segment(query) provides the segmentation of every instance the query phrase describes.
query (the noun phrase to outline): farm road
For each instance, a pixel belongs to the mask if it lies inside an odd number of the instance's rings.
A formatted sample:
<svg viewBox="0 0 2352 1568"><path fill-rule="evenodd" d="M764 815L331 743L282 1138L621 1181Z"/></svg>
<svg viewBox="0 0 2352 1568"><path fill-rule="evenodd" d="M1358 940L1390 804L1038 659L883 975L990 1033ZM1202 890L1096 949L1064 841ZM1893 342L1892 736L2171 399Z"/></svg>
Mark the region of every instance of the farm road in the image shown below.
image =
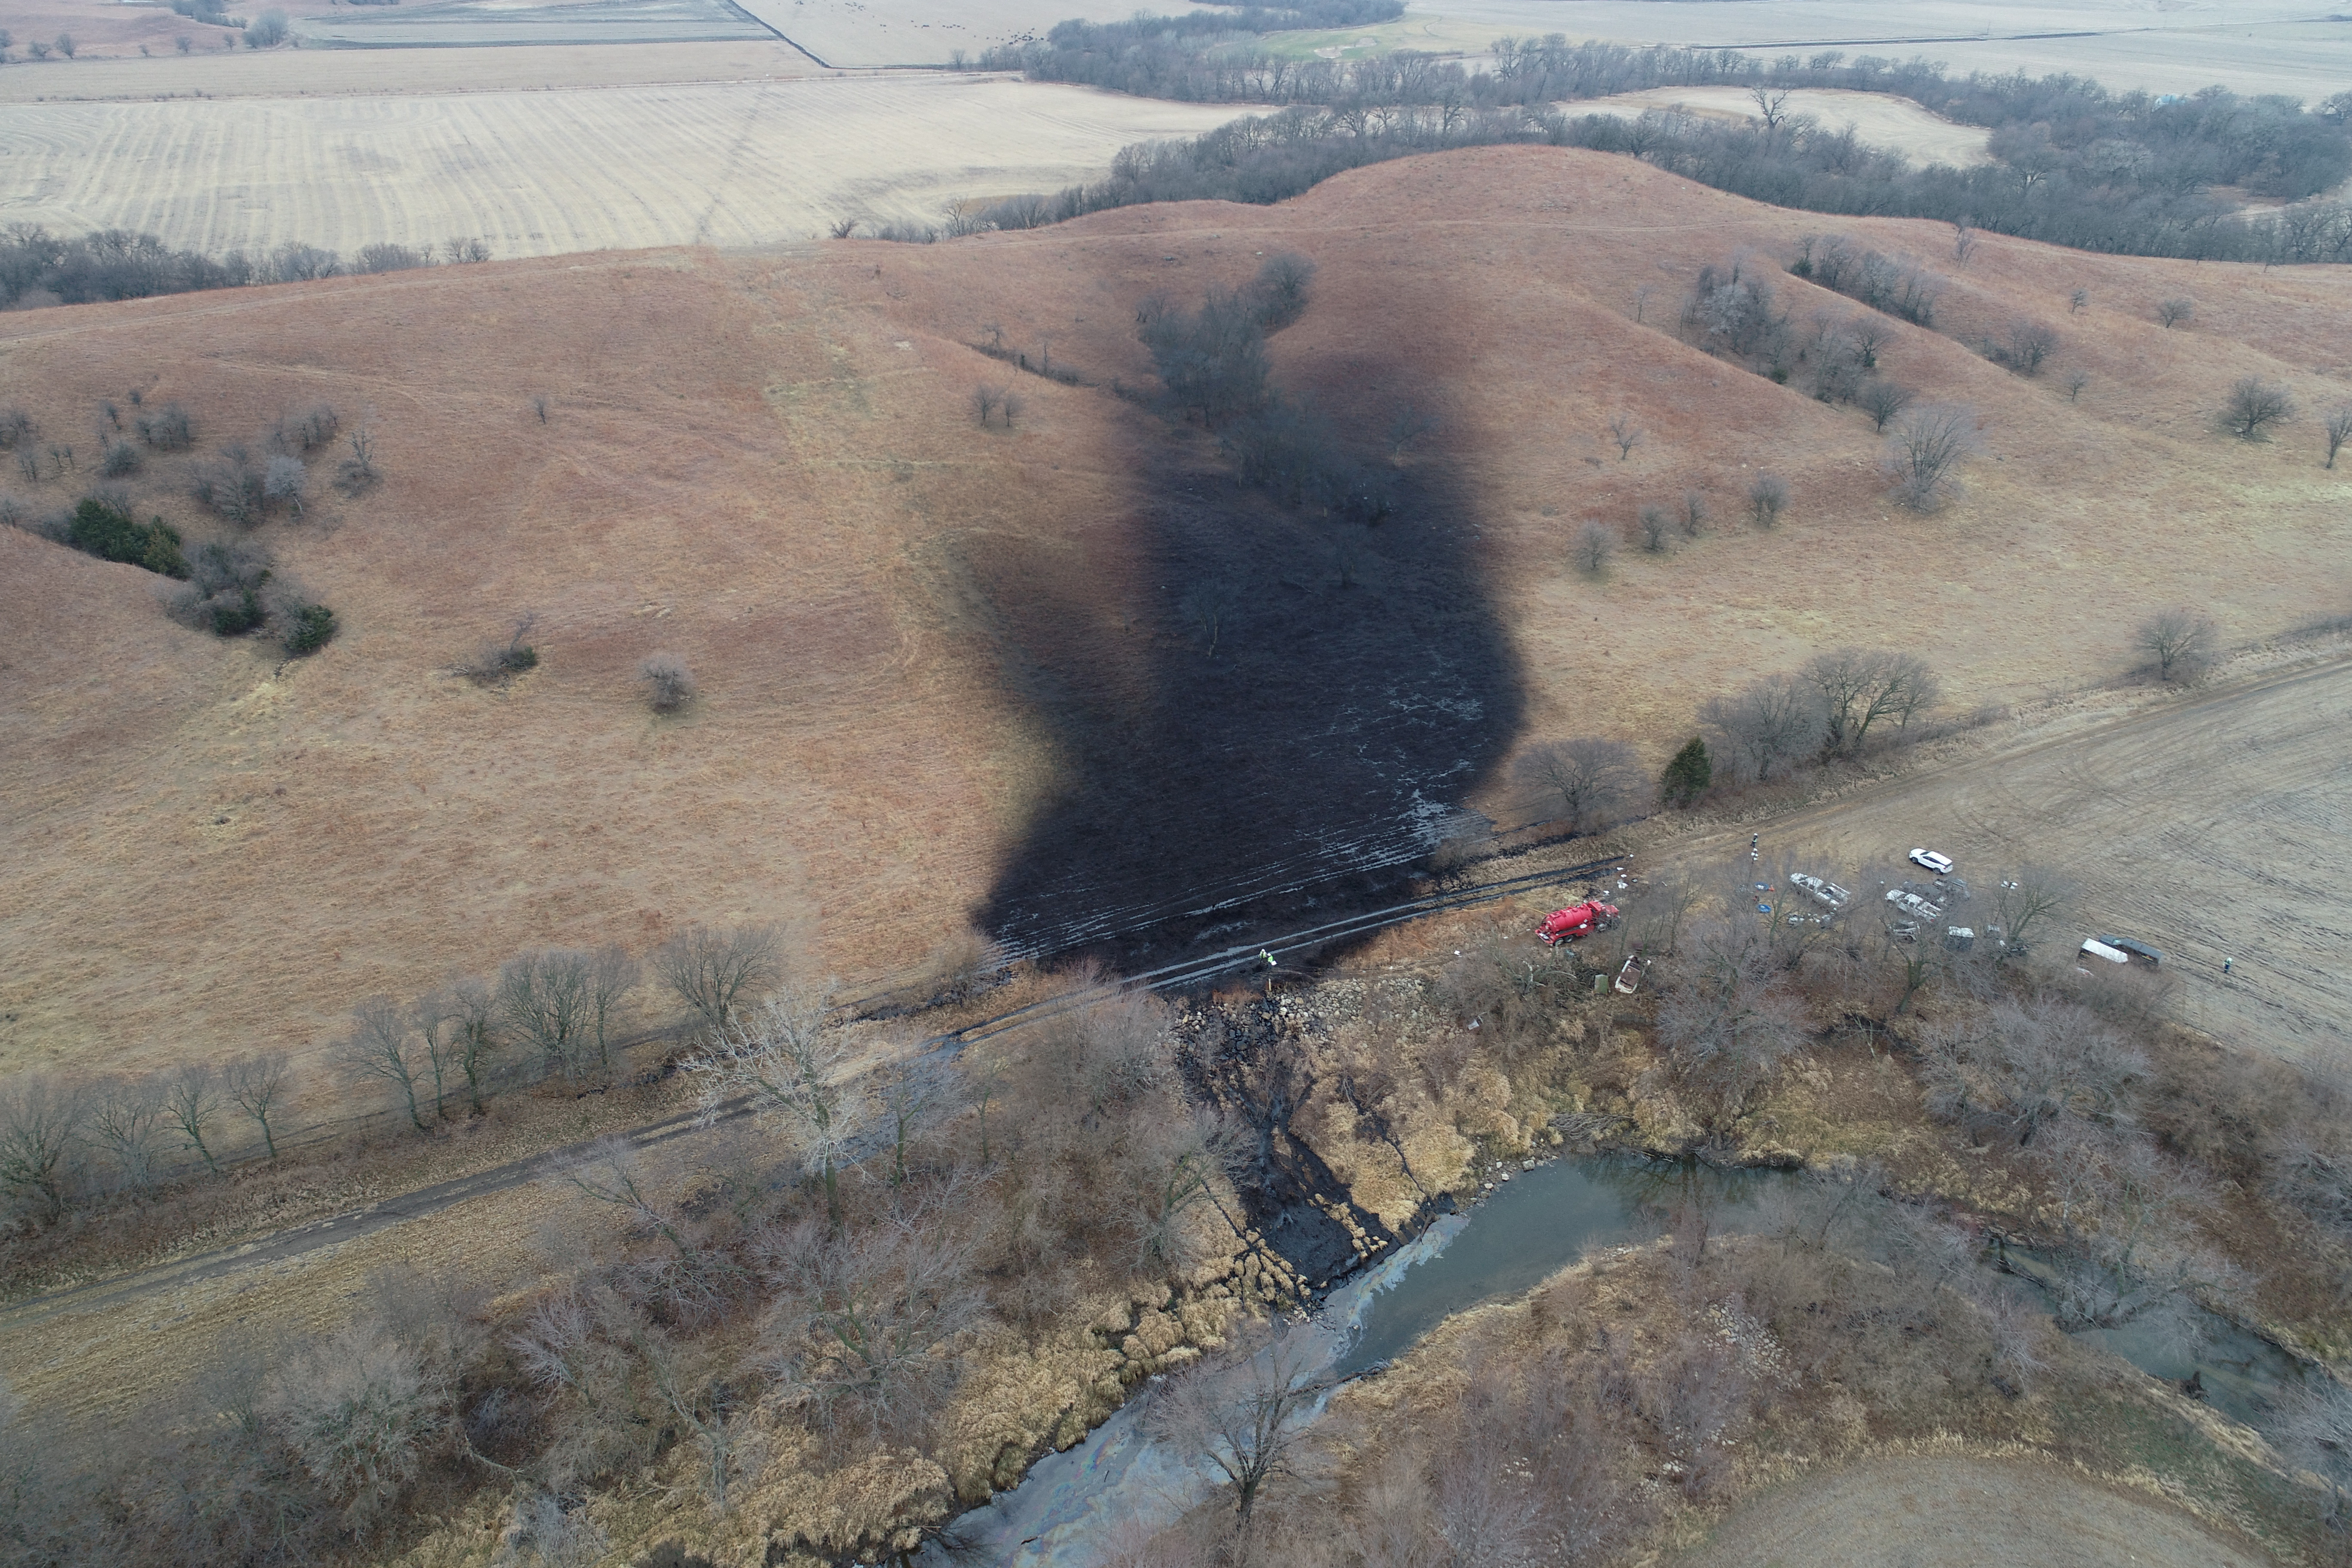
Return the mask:
<svg viewBox="0 0 2352 1568"><path fill-rule="evenodd" d="M2081 884L2070 925L2043 938L2045 943L2105 933L2137 938L2166 953L2165 972L2177 977L2176 1016L2226 1045L2266 1050L2308 1067L2352 1061L2352 659L2271 675L1946 769L1924 772L1852 799L1798 812L1761 826L1768 847L1816 853L1834 870L1864 869L1859 893L1875 899L1878 877L1895 881L1912 846L1943 850L1979 889L2025 863L2060 866ZM1963 921L1987 900L1948 912Z"/></svg>
<svg viewBox="0 0 2352 1568"><path fill-rule="evenodd" d="M2079 928L2137 936L2168 953L2168 968L2184 979L2179 1010L2225 1043L2259 1047L2295 1060L2340 1059L2352 1031L2352 980L2340 958L2352 933L2352 767L2347 767L2347 720L2352 720L2352 658L2288 670L1871 788L1847 799L1668 846L1671 858L1729 847L1755 828L1775 847L1801 847L1836 868L1863 864L1893 878L1911 845L1932 840L1980 881L2031 860L2061 864L2083 881ZM0 1332L285 1261L540 1179L562 1151L515 1161L234 1247L40 1296L0 1311ZM1281 956L1372 927L1588 873L1597 861L1421 900L1266 943ZM667 1142L694 1131L693 1114L682 1112L628 1134L639 1148ZM1164 986L1198 977L1188 964L1136 979ZM994 1019L961 1032L966 1040L1006 1025ZM2219 973L2223 955L2237 959L2231 976Z"/></svg>

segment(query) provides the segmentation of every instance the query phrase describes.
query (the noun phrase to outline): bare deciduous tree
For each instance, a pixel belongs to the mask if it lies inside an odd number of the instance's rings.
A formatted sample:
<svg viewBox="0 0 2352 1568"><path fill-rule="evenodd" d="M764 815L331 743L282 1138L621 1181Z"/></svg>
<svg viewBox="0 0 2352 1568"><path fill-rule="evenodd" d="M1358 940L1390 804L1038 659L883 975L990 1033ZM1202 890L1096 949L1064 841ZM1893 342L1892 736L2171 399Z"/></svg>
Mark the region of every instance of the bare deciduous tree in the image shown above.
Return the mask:
<svg viewBox="0 0 2352 1568"><path fill-rule="evenodd" d="M2266 440L2270 426L2290 421L2295 415L2295 405L2284 385L2257 377L2244 377L2234 384L2222 410L2221 422L2228 432L2242 441Z"/></svg>
<svg viewBox="0 0 2352 1568"><path fill-rule="evenodd" d="M726 1025L713 1030L703 1047L681 1065L698 1082L701 1125L710 1124L732 1101L747 1100L757 1115L783 1123L803 1157L817 1173L826 1194L829 1222L837 1229L843 1217L837 1173L851 1159L857 1135L870 1121L871 1104L862 1086L848 1079L849 1050L841 1035L828 1026L829 1002L820 990L798 986L782 988L748 1014L731 1013Z"/></svg>
<svg viewBox="0 0 2352 1568"><path fill-rule="evenodd" d="M1608 427L1612 440L1620 447L1621 462L1629 458L1631 450L1643 440L1645 433L1633 420L1630 413L1621 411L1611 419Z"/></svg>
<svg viewBox="0 0 2352 1568"><path fill-rule="evenodd" d="M2159 300L2156 308L2157 318L2165 328L2170 329L2193 318L2194 301L2185 297L2175 297Z"/></svg>
<svg viewBox="0 0 2352 1568"><path fill-rule="evenodd" d="M2013 1133L2020 1147L2030 1145L2038 1131L2066 1118L2111 1125L2128 1116L2132 1089L2147 1072L2146 1058L2100 1020L2069 1003L2041 996L2022 1002L2002 1000L1979 1017L1939 1019L1920 1030L1921 1073L1930 1113L1948 1121L1966 1120Z"/></svg>
<svg viewBox="0 0 2352 1568"><path fill-rule="evenodd" d="M1679 523L1685 537L1696 539L1703 535L1709 515L1704 493L1695 488L1684 491L1678 518Z"/></svg>
<svg viewBox="0 0 2352 1568"><path fill-rule="evenodd" d="M1871 727L1885 720L1901 728L1939 699L1939 683L1922 659L1889 650L1846 647L1814 657L1800 670L1800 677L1819 694L1827 752L1853 753L1864 747Z"/></svg>
<svg viewBox="0 0 2352 1568"><path fill-rule="evenodd" d="M412 1028L410 1017L386 997L371 998L354 1009L352 1031L337 1046L336 1053L345 1068L356 1078L377 1079L389 1086L419 1132L428 1130L423 1118L421 1092L429 1081L431 1070L421 1040Z"/></svg>
<svg viewBox="0 0 2352 1568"><path fill-rule="evenodd" d="M2352 1390L2331 1374L2310 1375L2274 1396L2264 1432L2291 1467L2315 1474L2328 1489L2325 1516L2332 1521L2342 1517L2352 1496Z"/></svg>
<svg viewBox="0 0 2352 1568"><path fill-rule="evenodd" d="M642 967L619 946L606 943L586 954L586 1006L588 1026L595 1046L600 1067L609 1067L615 1028L628 994L635 989L642 978Z"/></svg>
<svg viewBox="0 0 2352 1568"><path fill-rule="evenodd" d="M1988 356L2023 376L2033 377L2059 347L2060 336L2053 328L2027 319L2011 322L2000 343L1987 342Z"/></svg>
<svg viewBox="0 0 2352 1568"><path fill-rule="evenodd" d="M2076 896L2077 883L2064 872L2048 866L2031 864L1999 880L1993 894L1993 913L2001 933L2004 956L2023 957L2033 929L2051 922Z"/></svg>
<svg viewBox="0 0 2352 1568"><path fill-rule="evenodd" d="M219 1076L208 1063L185 1064L166 1076L165 1089L166 1105L187 1143L215 1174L220 1172L220 1163L209 1147L205 1134L217 1118L222 1105L222 1087Z"/></svg>
<svg viewBox="0 0 2352 1568"><path fill-rule="evenodd" d="M1311 1336L1276 1331L1255 1337L1236 1336L1233 1348L1218 1363L1202 1365L1178 1378L1156 1397L1147 1418L1154 1434L1176 1451L1196 1458L1221 1477L1233 1494L1240 1531L1246 1537L1255 1506L1267 1482L1296 1472L1308 1412L1330 1384L1313 1356Z"/></svg>
<svg viewBox="0 0 2352 1568"><path fill-rule="evenodd" d="M2352 439L2352 404L2332 409L2326 416L2324 429L2326 450L2325 468L2332 469L2339 451L2348 439Z"/></svg>
<svg viewBox="0 0 2352 1568"><path fill-rule="evenodd" d="M723 1029L738 1005L782 978L781 932L771 924L725 928L692 927L659 947L649 959L656 977L696 1014L702 1027Z"/></svg>
<svg viewBox="0 0 2352 1568"><path fill-rule="evenodd" d="M1914 395L1909 389L1890 381L1874 378L1864 383L1855 400L1857 406L1873 417L1874 432L1883 433L1887 423L1913 402Z"/></svg>
<svg viewBox="0 0 2352 1568"><path fill-rule="evenodd" d="M460 978L420 1001L419 1014L433 1020L441 1058L466 1081L469 1110L478 1115L484 1111L486 1085L500 1045L497 997L489 986L477 978Z"/></svg>
<svg viewBox="0 0 2352 1568"><path fill-rule="evenodd" d="M1763 472L1749 486L1748 493L1748 510L1752 521L1758 528L1769 529L1775 526L1789 503L1790 490L1786 482L1775 475Z"/></svg>
<svg viewBox="0 0 2352 1568"><path fill-rule="evenodd" d="M2078 402L2081 392L2086 389L2090 380L2088 372L2079 367L2069 371L2063 382L2070 403Z"/></svg>
<svg viewBox="0 0 2352 1568"><path fill-rule="evenodd" d="M289 1358L269 1389L267 1406L295 1454L329 1496L344 1504L354 1524L390 1499L421 1467L427 1446L448 1421L449 1384L419 1351L402 1343L381 1321L369 1319Z"/></svg>
<svg viewBox="0 0 2352 1568"><path fill-rule="evenodd" d="M979 424L984 428L990 426L1006 395L1003 386L991 383L980 383L973 387L971 396L971 405Z"/></svg>
<svg viewBox="0 0 2352 1568"><path fill-rule="evenodd" d="M1974 411L1959 405L1941 405L1909 410L1897 420L1883 462L1898 501L1914 511L1927 513L1938 510L1960 493L1958 464L1976 450L1978 422Z"/></svg>
<svg viewBox="0 0 2352 1568"><path fill-rule="evenodd" d="M1586 521L1571 543L1570 560L1578 570L1591 576L1599 576L1605 573L1616 549L1617 536L1614 531L1597 521Z"/></svg>
<svg viewBox="0 0 2352 1568"><path fill-rule="evenodd" d="M1784 1059L1803 1043L1804 1016L1801 1003L1779 985L1780 970L1764 932L1753 919L1735 915L1695 921L1679 949L1675 971L1664 985L1657 1013L1657 1035L1677 1074L1687 1084L1706 1089L1726 1118L1738 1117L1755 1090L1776 1076Z"/></svg>
<svg viewBox="0 0 2352 1568"><path fill-rule="evenodd" d="M2076 288L2069 295L2069 307L2070 314L2078 314L2087 308L2089 297L2087 289Z"/></svg>
<svg viewBox="0 0 2352 1568"><path fill-rule="evenodd" d="M1411 444L1439 428L1440 419L1434 408L1424 402L1409 397L1399 405L1390 423L1387 433L1391 458L1401 458Z"/></svg>
<svg viewBox="0 0 2352 1568"><path fill-rule="evenodd" d="M910 1204L903 1210L857 1226L835 1227L814 1216L765 1244L768 1282L776 1296L761 1324L762 1360L793 1399L823 1424L853 1414L878 1434L903 1433L935 1408L951 1387L956 1361L934 1352L979 1317L984 1300L975 1277L973 1250L938 1204Z"/></svg>
<svg viewBox="0 0 2352 1568"><path fill-rule="evenodd" d="M1752 86L1748 91L1757 107L1758 117L1762 120L1768 134L1776 132L1788 117L1786 106L1790 89L1762 86Z"/></svg>
<svg viewBox="0 0 2352 1568"><path fill-rule="evenodd" d="M1646 503L1637 510L1636 531L1643 550L1651 553L1664 553L1669 550L1675 517L1665 507Z"/></svg>
<svg viewBox="0 0 2352 1568"><path fill-rule="evenodd" d="M163 1080L157 1075L109 1078L96 1085L89 1098L86 1126L88 1136L108 1155L122 1183L133 1192L149 1191L158 1181L163 1142L170 1119Z"/></svg>
<svg viewBox="0 0 2352 1568"><path fill-rule="evenodd" d="M585 1072L593 1029L589 954L572 950L543 950L520 955L503 965L497 986L500 1020L510 1033L536 1047L545 1068L572 1080Z"/></svg>
<svg viewBox="0 0 2352 1568"><path fill-rule="evenodd" d="M2210 663L2218 647L2218 627L2210 618L2188 607L2163 610L2143 621L2135 630L2132 646L2146 657L2161 680L2192 679Z"/></svg>
<svg viewBox="0 0 2352 1568"><path fill-rule="evenodd" d="M271 1119L277 1112L290 1079L289 1061L283 1052L267 1052L243 1056L228 1062L224 1073L224 1087L228 1099L256 1122L263 1135L268 1159L278 1158Z"/></svg>
<svg viewBox="0 0 2352 1568"><path fill-rule="evenodd" d="M46 1076L23 1073L0 1087L0 1189L45 1221L54 1221L63 1215L68 1193L72 1152L79 1137L87 1109L84 1094Z"/></svg>
<svg viewBox="0 0 2352 1568"><path fill-rule="evenodd" d="M1700 707L1700 722L1717 738L1712 752L1730 760L1753 781L1767 779L1776 766L1811 754L1821 746L1826 727L1818 691L1809 683L1790 675L1777 675L1754 681L1729 698L1710 698Z"/></svg>
<svg viewBox="0 0 2352 1568"><path fill-rule="evenodd" d="M1572 834L1608 826L1633 801L1648 782L1637 753L1628 743L1602 737L1588 736L1536 745L1521 755L1512 767L1518 783L1544 803L1536 809L1556 808Z"/></svg>

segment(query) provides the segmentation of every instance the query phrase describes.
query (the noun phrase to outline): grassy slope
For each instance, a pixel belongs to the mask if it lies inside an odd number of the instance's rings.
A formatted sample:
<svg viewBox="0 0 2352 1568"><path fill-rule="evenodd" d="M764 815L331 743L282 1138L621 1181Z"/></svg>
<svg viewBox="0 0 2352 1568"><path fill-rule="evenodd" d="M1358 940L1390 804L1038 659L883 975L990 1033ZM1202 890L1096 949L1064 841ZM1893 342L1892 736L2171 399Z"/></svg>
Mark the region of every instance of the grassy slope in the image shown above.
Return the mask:
<svg viewBox="0 0 2352 1568"><path fill-rule="evenodd" d="M2244 638L2342 609L2345 473L2322 473L2310 421L2255 447L2211 436L2207 416L2235 375L2281 375L2311 408L2341 399L2352 334L2344 276L2098 258L1987 237L1946 296L1944 321L1967 333L2031 312L2066 332L2061 371L2021 382L1942 336L1898 327L1891 374L1984 414L1987 443L1962 505L1921 522L1883 502L1868 422L1700 355L1663 333L1696 265L1828 226L1598 154L1501 148L1362 170L1276 209L1179 205L926 248L829 244L751 258L688 252L528 262L12 317L0 326L0 366L52 438L76 438L98 400L134 388L191 405L208 447L321 397L379 431L384 489L268 529L281 559L345 616L343 639L292 669L163 622L139 574L0 532L9 640L0 777L11 805L0 900L0 1065L155 1063L265 1042L313 1050L358 996L410 991L539 942L649 943L688 920L792 920L823 967L856 979L906 968L958 923L1054 782L1056 762L1029 705L1053 695L1001 675L1007 561L1104 647L1133 574L1133 522L1168 437L1154 417L1102 390L1023 380L1031 410L1015 436L974 429L963 397L1004 371L967 348L989 321L1099 381L1148 377L1131 322L1140 295L1237 282L1279 246L1321 264L1315 306L1276 342L1278 375L1349 427L1377 433L1408 383L1452 405L1415 462L1444 467L1527 677L1532 734L1616 731L1662 752L1707 691L1846 640L1922 651L1968 705L2116 668L2127 626L2151 605L2195 598ZM1727 526L1666 561L1625 557L1603 584L1565 570L1568 534L1702 486ZM476 689L446 669L526 609L547 663L508 691ZM708 696L681 721L654 721L633 696L635 662L658 647L688 658ZM1790 478L1797 502L1774 535L1729 525L1745 478L1768 465ZM1940 226L1888 220L1842 226L1868 245L1948 258ZM150 465L141 503L188 521L177 459ZM2148 319L2160 296L2197 298L2197 325L2168 333ZM1798 316L1855 308L1789 279L1781 299ZM1622 463L1603 427L1622 408L1651 433ZM2057 384L2074 360L2095 378L2076 406Z"/></svg>

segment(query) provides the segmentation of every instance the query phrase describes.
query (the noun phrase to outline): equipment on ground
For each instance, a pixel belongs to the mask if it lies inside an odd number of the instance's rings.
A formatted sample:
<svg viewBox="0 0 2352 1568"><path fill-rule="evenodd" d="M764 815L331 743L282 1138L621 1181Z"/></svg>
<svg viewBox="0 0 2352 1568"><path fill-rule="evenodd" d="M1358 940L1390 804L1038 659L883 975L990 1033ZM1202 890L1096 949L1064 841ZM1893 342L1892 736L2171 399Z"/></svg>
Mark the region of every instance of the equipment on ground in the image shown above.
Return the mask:
<svg viewBox="0 0 2352 1568"><path fill-rule="evenodd" d="M1556 910L1547 917L1536 933L1547 945L1555 945L1560 941L1581 936L1613 924L1619 917L1618 908L1593 899L1575 906Z"/></svg>

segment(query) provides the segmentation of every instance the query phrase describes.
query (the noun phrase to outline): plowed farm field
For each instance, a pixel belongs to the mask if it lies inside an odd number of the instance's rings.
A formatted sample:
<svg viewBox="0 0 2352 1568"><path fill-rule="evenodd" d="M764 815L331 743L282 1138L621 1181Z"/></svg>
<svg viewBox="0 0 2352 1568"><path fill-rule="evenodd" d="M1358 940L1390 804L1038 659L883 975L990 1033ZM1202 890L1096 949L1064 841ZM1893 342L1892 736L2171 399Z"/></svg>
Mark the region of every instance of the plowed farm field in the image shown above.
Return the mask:
<svg viewBox="0 0 2352 1568"><path fill-rule="evenodd" d="M483 237L499 258L697 244L740 246L817 237L836 219L936 220L949 202L1055 188L1101 175L1120 146L1144 139L1193 135L1232 118L1226 108L1159 102L1009 78L906 73L430 95L25 103L0 105L0 218L71 233L122 226L214 254L299 241L349 254L373 242L428 246L452 237Z"/></svg>
<svg viewBox="0 0 2352 1568"><path fill-rule="evenodd" d="M1981 920L1993 879L2034 862L2060 868L2078 887L2067 924L2041 942L2053 953L2101 933L2133 938L2162 952L2172 1012L2227 1045L2266 1051L2313 1068L2352 1067L2352 802L2345 735L2352 714L2352 659L2343 658L2160 706L2122 721L2063 732L1853 802L1803 813L1770 831L1780 847L1816 854L1839 875L1857 875L1866 900L1904 876L1919 877L1903 859L1914 845L1950 854L1979 895L1946 910L1946 924Z"/></svg>

